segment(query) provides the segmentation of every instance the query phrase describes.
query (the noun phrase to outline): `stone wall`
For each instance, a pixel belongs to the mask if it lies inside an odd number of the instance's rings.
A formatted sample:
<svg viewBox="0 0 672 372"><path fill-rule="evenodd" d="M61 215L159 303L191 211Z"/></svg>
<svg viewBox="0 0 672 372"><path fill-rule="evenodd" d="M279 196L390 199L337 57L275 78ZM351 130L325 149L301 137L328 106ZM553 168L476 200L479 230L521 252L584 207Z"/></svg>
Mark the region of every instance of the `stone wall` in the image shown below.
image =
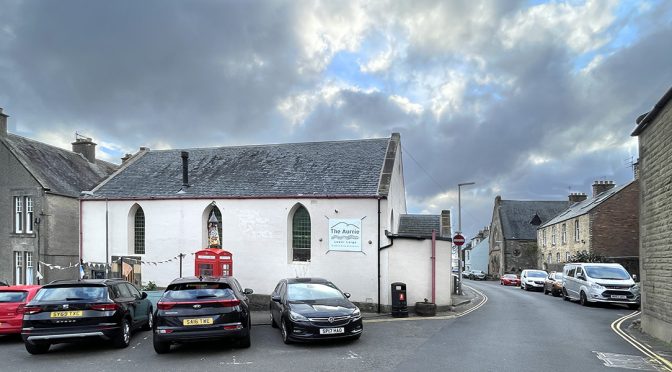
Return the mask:
<svg viewBox="0 0 672 372"><path fill-rule="evenodd" d="M641 324L644 331L667 342L672 342L672 274L672 235L669 230L672 225L672 182L672 145L672 103L668 102L659 114L639 136L641 204L640 215L640 265L642 284L642 311Z"/></svg>
<svg viewBox="0 0 672 372"><path fill-rule="evenodd" d="M537 260L538 254L537 241L521 240L507 240L504 252L504 265L503 269L504 273L515 273L517 274L526 269L535 269L539 268Z"/></svg>

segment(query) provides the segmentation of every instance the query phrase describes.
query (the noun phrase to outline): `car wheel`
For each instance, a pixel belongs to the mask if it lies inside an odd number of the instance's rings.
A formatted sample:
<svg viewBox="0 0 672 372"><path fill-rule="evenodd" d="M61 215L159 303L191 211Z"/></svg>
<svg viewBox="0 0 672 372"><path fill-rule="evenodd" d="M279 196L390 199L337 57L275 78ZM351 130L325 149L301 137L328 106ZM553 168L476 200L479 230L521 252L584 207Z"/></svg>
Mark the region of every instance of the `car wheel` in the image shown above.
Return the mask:
<svg viewBox="0 0 672 372"><path fill-rule="evenodd" d="M275 322L272 314L270 314L270 321L272 328L278 328L278 326Z"/></svg>
<svg viewBox="0 0 672 372"><path fill-rule="evenodd" d="M640 306L639 304L629 304L627 305L628 309L633 310L637 310Z"/></svg>
<svg viewBox="0 0 672 372"><path fill-rule="evenodd" d="M566 289L563 288L562 291L563 300L565 301L569 301L570 299L566 290Z"/></svg>
<svg viewBox="0 0 672 372"><path fill-rule="evenodd" d="M545 285L542 289L544 295L547 295L547 291Z"/></svg>
<svg viewBox="0 0 672 372"><path fill-rule="evenodd" d="M556 290L552 290L551 292L552 296L557 297L560 295L560 292Z"/></svg>
<svg viewBox="0 0 672 372"><path fill-rule="evenodd" d="M25 347L28 352L29 353L33 355L42 354L47 353L50 347L50 344L33 344L29 342L25 342Z"/></svg>
<svg viewBox="0 0 672 372"><path fill-rule="evenodd" d="M286 324L286 322L283 318L281 321L281 326L280 324L282 338L284 343L286 344L290 344L291 342L290 338L289 340L288 332Z"/></svg>
<svg viewBox="0 0 672 372"><path fill-rule="evenodd" d="M582 306L586 306L586 307L590 305L590 303L588 302L586 294L582 291L580 293L580 303Z"/></svg>
<svg viewBox="0 0 672 372"><path fill-rule="evenodd" d="M248 320L248 330L247 335L237 341L237 346L240 348L249 348L251 345L251 330L252 326L251 324L251 320Z"/></svg>
<svg viewBox="0 0 672 372"><path fill-rule="evenodd" d="M155 335L154 334L153 341L153 345L154 349L157 354L165 354L170 352L170 342L167 342L158 340L157 336Z"/></svg>
<svg viewBox="0 0 672 372"><path fill-rule="evenodd" d="M352 337L351 340L354 341L359 340L361 336L361 333L357 335Z"/></svg>
<svg viewBox="0 0 672 372"><path fill-rule="evenodd" d="M500 285L503 285L503 283L500 279Z"/></svg>
<svg viewBox="0 0 672 372"><path fill-rule="evenodd" d="M123 348L127 347L130 343L131 330L130 325L128 319L123 319L121 325L119 334L114 338L113 343L115 347L119 348Z"/></svg>
<svg viewBox="0 0 672 372"><path fill-rule="evenodd" d="M154 322L154 318L153 313L151 307L149 310L147 322L145 323L141 329L145 331L147 331L152 330Z"/></svg>

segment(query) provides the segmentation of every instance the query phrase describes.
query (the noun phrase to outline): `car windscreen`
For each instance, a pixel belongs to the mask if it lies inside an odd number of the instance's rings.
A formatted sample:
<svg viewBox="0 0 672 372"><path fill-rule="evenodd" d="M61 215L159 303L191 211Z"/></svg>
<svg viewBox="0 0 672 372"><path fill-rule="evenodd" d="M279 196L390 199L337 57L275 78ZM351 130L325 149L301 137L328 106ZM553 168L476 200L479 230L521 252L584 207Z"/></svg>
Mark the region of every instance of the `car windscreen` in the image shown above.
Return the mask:
<svg viewBox="0 0 672 372"><path fill-rule="evenodd" d="M312 283L293 283L288 285L287 293L289 301L313 301L317 300L340 299L344 298L343 294L337 289L329 285Z"/></svg>
<svg viewBox="0 0 672 372"><path fill-rule="evenodd" d="M531 271L527 273L527 276L530 277L543 278L547 276L547 273L542 271Z"/></svg>
<svg viewBox="0 0 672 372"><path fill-rule="evenodd" d="M195 283L182 283L170 285L162 297L163 300L176 301L190 301L202 299L204 300L211 299L217 300L224 299L236 299L235 294L228 284L224 283L207 283L197 282Z"/></svg>
<svg viewBox="0 0 672 372"><path fill-rule="evenodd" d="M511 274L504 275L504 278L511 279L516 279L517 277L517 276L512 274Z"/></svg>
<svg viewBox="0 0 672 372"><path fill-rule="evenodd" d="M586 266L585 268L586 274L590 277L595 279L616 280L626 280L631 278L627 271L620 267L596 266Z"/></svg>
<svg viewBox="0 0 672 372"><path fill-rule="evenodd" d="M554 277L556 280L560 280L563 279L563 274L561 273L556 273L555 272Z"/></svg>
<svg viewBox="0 0 672 372"><path fill-rule="evenodd" d="M27 292L25 291L0 291L0 303L17 303L25 301L25 300L27 296Z"/></svg>
<svg viewBox="0 0 672 372"><path fill-rule="evenodd" d="M106 286L90 286L76 285L74 286L66 286L44 287L39 290L33 301L79 301L83 300L90 301L102 301L108 299L108 291Z"/></svg>

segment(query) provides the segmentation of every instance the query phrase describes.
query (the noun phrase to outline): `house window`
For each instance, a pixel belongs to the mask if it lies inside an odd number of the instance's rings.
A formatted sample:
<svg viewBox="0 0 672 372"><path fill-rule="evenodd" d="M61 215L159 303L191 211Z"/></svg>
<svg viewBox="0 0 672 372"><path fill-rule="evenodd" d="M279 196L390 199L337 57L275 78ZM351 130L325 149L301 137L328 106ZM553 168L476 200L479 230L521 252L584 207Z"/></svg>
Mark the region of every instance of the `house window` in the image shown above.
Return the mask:
<svg viewBox="0 0 672 372"><path fill-rule="evenodd" d="M25 281L27 285L31 285L34 284L33 281L34 274L33 261L33 253L31 252L27 252L25 253L26 271L26 281Z"/></svg>
<svg viewBox="0 0 672 372"><path fill-rule="evenodd" d="M33 204L32 197L27 197L25 198L26 208L26 233L33 233L34 222L33 219Z"/></svg>
<svg viewBox="0 0 672 372"><path fill-rule="evenodd" d="M565 262L569 262L570 260L570 252L566 252L566 258Z"/></svg>
<svg viewBox="0 0 672 372"><path fill-rule="evenodd" d="M567 242L567 228L566 223L563 223L561 227L561 236L562 244L566 244Z"/></svg>
<svg viewBox="0 0 672 372"><path fill-rule="evenodd" d="M551 243L552 245L556 245L556 226L552 226L551 233Z"/></svg>
<svg viewBox="0 0 672 372"><path fill-rule="evenodd" d="M143 209L140 207L138 207L135 213L134 218L134 254L145 254L145 218Z"/></svg>
<svg viewBox="0 0 672 372"><path fill-rule="evenodd" d="M556 262L559 263L561 262L561 256L559 252L557 253L556 254Z"/></svg>
<svg viewBox="0 0 672 372"><path fill-rule="evenodd" d="M311 226L310 215L305 207L301 206L296 210L292 219L292 241L293 261L310 261L311 257Z"/></svg>
<svg viewBox="0 0 672 372"><path fill-rule="evenodd" d="M575 242L579 242L580 240L580 234L579 223L578 219L574 221L575 235Z"/></svg>
<svg viewBox="0 0 672 372"><path fill-rule="evenodd" d="M547 230L545 228L542 232L543 242L543 246L546 246L547 244L547 233L546 235Z"/></svg>
<svg viewBox="0 0 672 372"><path fill-rule="evenodd" d="M23 231L23 221L24 217L23 212L23 198L21 197L14 197L15 220L15 228L14 232L17 233L22 233Z"/></svg>
<svg viewBox="0 0 672 372"><path fill-rule="evenodd" d="M24 283L24 269L23 256L23 252L14 252L15 254L14 260L15 272L15 284L18 285L23 285Z"/></svg>
<svg viewBox="0 0 672 372"><path fill-rule="evenodd" d="M550 265L552 262L552 254L550 253L549 254L548 252L547 261Z"/></svg>

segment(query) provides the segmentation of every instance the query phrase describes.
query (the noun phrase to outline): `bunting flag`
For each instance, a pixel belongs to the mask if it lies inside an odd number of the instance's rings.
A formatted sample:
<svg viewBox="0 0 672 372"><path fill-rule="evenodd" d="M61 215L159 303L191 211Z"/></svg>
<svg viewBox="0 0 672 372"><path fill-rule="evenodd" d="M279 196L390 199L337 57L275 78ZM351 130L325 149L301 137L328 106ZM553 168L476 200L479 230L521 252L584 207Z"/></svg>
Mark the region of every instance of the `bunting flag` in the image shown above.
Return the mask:
<svg viewBox="0 0 672 372"><path fill-rule="evenodd" d="M95 262L90 262L82 261L82 263L71 263L67 266L56 265L47 263L40 261L39 264L43 265L51 270L64 270L79 267L80 269L80 277L84 266L98 270L103 270L107 267L111 269L111 265L105 263ZM124 263L131 264L151 265L156 266L171 262L178 261L180 256L185 257L188 255L180 253L174 257L160 261L147 261L129 257L120 257L116 262L119 263L123 260ZM195 252L190 252L191 256L195 255Z"/></svg>

